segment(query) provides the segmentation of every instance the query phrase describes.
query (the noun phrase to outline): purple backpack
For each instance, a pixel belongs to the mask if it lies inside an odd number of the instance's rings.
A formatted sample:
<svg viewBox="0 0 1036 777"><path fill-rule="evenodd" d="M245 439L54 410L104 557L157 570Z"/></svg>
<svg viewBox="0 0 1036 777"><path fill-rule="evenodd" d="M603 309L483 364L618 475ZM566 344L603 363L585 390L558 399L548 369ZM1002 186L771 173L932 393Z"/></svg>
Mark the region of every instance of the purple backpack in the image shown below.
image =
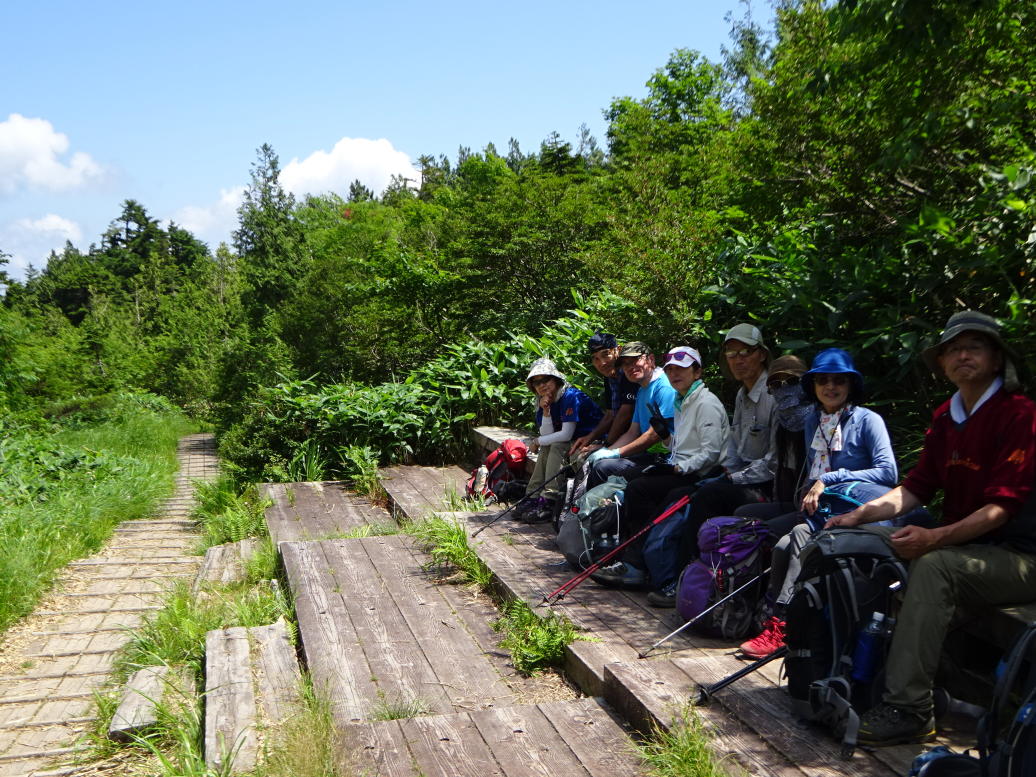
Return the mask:
<svg viewBox="0 0 1036 777"><path fill-rule="evenodd" d="M733 640L740 639L759 627L758 606L766 586L762 574L768 564L771 545L765 522L739 517L716 517L705 521L698 533L699 557L686 566L680 578L677 595L677 611L687 622L700 617L692 628L705 635ZM754 578L754 582L704 615L706 610Z"/></svg>

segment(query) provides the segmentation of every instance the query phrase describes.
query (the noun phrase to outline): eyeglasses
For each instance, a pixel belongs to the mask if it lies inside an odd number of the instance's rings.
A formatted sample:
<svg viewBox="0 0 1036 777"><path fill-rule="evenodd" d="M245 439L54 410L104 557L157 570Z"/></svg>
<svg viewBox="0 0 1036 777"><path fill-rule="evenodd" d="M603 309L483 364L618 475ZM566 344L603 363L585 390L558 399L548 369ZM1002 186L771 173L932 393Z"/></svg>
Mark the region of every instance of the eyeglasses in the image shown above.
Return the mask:
<svg viewBox="0 0 1036 777"><path fill-rule="evenodd" d="M947 344L942 350L940 355L945 355L956 356L961 354L976 355L991 349L990 344L983 340L973 340Z"/></svg>
<svg viewBox="0 0 1036 777"><path fill-rule="evenodd" d="M750 348L745 348L737 350L728 350L724 352L724 356L728 359L743 358L747 357L756 351L756 347L752 347Z"/></svg>
<svg viewBox="0 0 1036 777"><path fill-rule="evenodd" d="M776 377L768 381L767 386L768 390L772 392L777 389L787 386L792 386L800 384L800 376L791 375L784 377Z"/></svg>
<svg viewBox="0 0 1036 777"><path fill-rule="evenodd" d="M690 366L698 363L691 354L683 351L679 351L675 352L670 352L665 355L664 363L667 367L670 363L674 363L680 366Z"/></svg>
<svg viewBox="0 0 1036 777"><path fill-rule="evenodd" d="M555 379L551 376L537 376L530 379L530 383L534 386L540 386L548 383L553 381Z"/></svg>
<svg viewBox="0 0 1036 777"><path fill-rule="evenodd" d="M849 384L849 376L845 374L816 374L813 379L815 384L823 386L830 383L836 386L841 386Z"/></svg>

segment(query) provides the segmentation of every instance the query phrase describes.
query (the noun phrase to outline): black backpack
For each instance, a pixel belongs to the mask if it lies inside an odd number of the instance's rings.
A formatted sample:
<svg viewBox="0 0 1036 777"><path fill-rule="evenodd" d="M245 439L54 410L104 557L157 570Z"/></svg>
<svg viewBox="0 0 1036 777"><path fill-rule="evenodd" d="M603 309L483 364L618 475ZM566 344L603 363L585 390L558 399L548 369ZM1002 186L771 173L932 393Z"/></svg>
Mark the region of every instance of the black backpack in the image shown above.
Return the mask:
<svg viewBox="0 0 1036 777"><path fill-rule="evenodd" d="M876 643L878 669L866 683L852 679L853 656L860 633L875 613L890 614L893 593L907 581L906 567L895 555L884 535L862 529L841 528L819 532L802 549L800 558L802 566L786 615L785 642L789 651L784 666L793 708L800 717L829 727L842 741L842 756L849 759L855 748L860 715L880 701L887 640Z"/></svg>
<svg viewBox="0 0 1036 777"><path fill-rule="evenodd" d="M621 505L617 500L607 499L586 515L570 510L562 513L556 542L559 549L573 568L580 571L588 568L617 546L619 539L619 528L621 521Z"/></svg>
<svg viewBox="0 0 1036 777"><path fill-rule="evenodd" d="M910 774L919 777L1030 777L1036 774L1036 623L1031 623L1019 637L1009 654L1001 663L990 709L979 721L977 757L967 753L954 753L942 745L916 758ZM1013 714L1005 728L1005 717L1013 710Z"/></svg>

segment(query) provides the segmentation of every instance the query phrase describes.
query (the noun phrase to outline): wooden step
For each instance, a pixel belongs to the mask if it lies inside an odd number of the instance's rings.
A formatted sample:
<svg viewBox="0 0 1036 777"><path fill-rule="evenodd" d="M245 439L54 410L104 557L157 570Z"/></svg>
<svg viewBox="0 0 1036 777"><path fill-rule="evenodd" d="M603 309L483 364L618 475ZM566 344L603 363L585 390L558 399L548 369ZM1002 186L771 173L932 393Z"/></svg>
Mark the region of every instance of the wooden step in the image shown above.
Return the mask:
<svg viewBox="0 0 1036 777"><path fill-rule="evenodd" d="M192 586L192 592L196 595L206 585L226 585L243 582L246 577L246 566L259 547L259 540L251 537L235 543L228 543L209 547L206 551L204 559Z"/></svg>
<svg viewBox="0 0 1036 777"><path fill-rule="evenodd" d="M448 494L463 498L465 486L469 473L457 466L445 467L393 466L379 469L379 478L393 505L393 513L414 521L422 519L431 513L447 509L457 509L444 505Z"/></svg>
<svg viewBox="0 0 1036 777"><path fill-rule="evenodd" d="M135 735L140 735L157 724L158 718L158 709L161 705L172 678L169 665L142 667L134 673L126 683L118 706L111 720L108 731L108 738L118 741L129 741Z"/></svg>
<svg viewBox="0 0 1036 777"><path fill-rule="evenodd" d="M424 559L416 556L409 536L388 536L314 542L283 542L279 546L295 601L302 647L315 685L331 701L334 718L341 725L373 719L387 705L414 704L427 713L446 713L512 703L513 694L476 633L466 622L460 602L447 600L447 594L422 567Z"/></svg>
<svg viewBox="0 0 1036 777"><path fill-rule="evenodd" d="M540 606L545 596L577 574L565 562L554 541L554 534L549 525L525 525L503 518L470 540L474 550L491 570L503 594L526 602L542 615L552 612L564 615L595 641L576 641L569 645L565 671L587 694L596 696L603 692L605 664L615 661L632 661L663 637L678 628L683 622L674 609L649 607L644 593L604 588L588 578L554 606ZM701 637L688 631L675 636L657 652L693 651L699 655L731 651L729 643ZM487 517L481 514L472 514L469 519L470 534L482 527Z"/></svg>
<svg viewBox="0 0 1036 777"><path fill-rule="evenodd" d="M850 762L840 758L840 744L828 732L799 723L791 713L785 691L757 672L747 676L716 694L709 705L695 708L716 731L715 747L718 753L738 762L752 775L803 775L807 777L840 777L845 774L870 777L894 777L905 774L913 758L923 747L906 745L875 749L870 752L858 747ZM606 699L640 730L652 723L668 728L677 706L697 697L698 683L708 684L745 665L742 661L733 665L722 656L700 658L681 656L670 660L612 664L607 667Z"/></svg>
<svg viewBox="0 0 1036 777"><path fill-rule="evenodd" d="M204 747L206 763L220 774L228 760L232 760L231 773L248 772L256 767L261 733L281 724L294 714L300 701L300 669L283 619L271 625L251 628L237 627L207 632L206 639L205 724Z"/></svg>
<svg viewBox="0 0 1036 777"><path fill-rule="evenodd" d="M371 505L368 500L349 491L345 483L334 481L322 482L308 482L263 484L261 488L263 495L272 501L265 514L271 537L275 543L286 541L332 539L367 525L380 526L395 524L387 510Z"/></svg>
<svg viewBox="0 0 1036 777"><path fill-rule="evenodd" d="M596 699L575 700L379 722L353 727L343 733L344 745L340 763L342 773L404 777L488 777L501 774L510 777L639 777L647 772L634 752L628 736Z"/></svg>
<svg viewBox="0 0 1036 777"><path fill-rule="evenodd" d="M662 712L672 698L686 700L696 695L697 683L710 684L745 666L733 655L737 644L696 635L690 628L672 638L646 660L639 658L649 647L682 625L683 620L675 610L649 607L644 593L607 589L588 579L553 607L538 607L544 596L576 574L562 561L549 526L530 526L503 519L470 540L476 552L489 567L505 595L524 600L542 613L553 611L563 614L597 642L574 641L567 650L565 672L589 695L603 696L634 723L667 723ZM772 663L720 693L719 717L709 721L720 734L719 755L746 742L747 761L760 760L759 774L799 775L780 764L795 763L806 775L834 775L837 771L838 745L830 734L794 721L782 684L780 661ZM907 772L911 758L922 750L919 746L879 749L876 756L857 755L852 762L853 774L890 776ZM663 679L660 686L653 684L653 666L666 664L669 658L684 676L680 686L674 686L668 669L657 669ZM616 685L614 666L637 667L626 671L639 681ZM470 533L486 523L485 515L473 514L469 517ZM818 743L812 755L803 749L808 742ZM961 750L968 742L946 742ZM835 763L834 771L823 771L831 763ZM746 693L751 702L738 701Z"/></svg>

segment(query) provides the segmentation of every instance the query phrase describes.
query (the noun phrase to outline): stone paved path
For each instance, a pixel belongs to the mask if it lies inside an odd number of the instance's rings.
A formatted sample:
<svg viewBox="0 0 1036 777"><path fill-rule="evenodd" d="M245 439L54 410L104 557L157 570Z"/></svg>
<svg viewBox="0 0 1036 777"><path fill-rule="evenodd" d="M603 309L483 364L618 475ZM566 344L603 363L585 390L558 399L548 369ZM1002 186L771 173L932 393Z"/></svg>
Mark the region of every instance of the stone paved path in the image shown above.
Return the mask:
<svg viewBox="0 0 1036 777"><path fill-rule="evenodd" d="M116 651L130 638L131 630L158 606L162 593L178 580L194 576L202 557L189 554L199 537L189 516L193 503L192 480L215 480L218 470L214 438L209 433L183 437L177 450L180 466L173 495L161 505L155 519L123 522L106 545L94 556L71 563L36 611L4 636L0 652L0 777L36 777L76 774L76 767L59 766L75 751L77 739L94 719L92 691L104 683Z"/></svg>

